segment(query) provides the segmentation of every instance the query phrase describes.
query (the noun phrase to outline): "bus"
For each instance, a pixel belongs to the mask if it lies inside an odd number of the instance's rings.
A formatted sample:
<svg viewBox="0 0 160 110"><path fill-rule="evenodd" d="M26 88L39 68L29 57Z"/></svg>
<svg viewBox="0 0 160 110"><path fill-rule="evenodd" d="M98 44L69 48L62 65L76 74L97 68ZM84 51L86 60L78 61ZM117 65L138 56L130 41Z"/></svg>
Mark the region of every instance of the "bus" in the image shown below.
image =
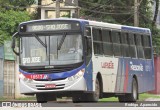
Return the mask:
<svg viewBox="0 0 160 110"><path fill-rule="evenodd" d="M20 93L27 95L36 95L37 102L56 101L57 98L67 97L71 97L74 102L96 102L102 98L113 97L118 97L119 102L135 102L139 99L139 94L156 89L155 88L155 84L153 52L151 33L150 29L123 25L79 19L67 18L56 18L58 19L38 20L28 21L19 24L18 31L12 36L12 48L14 53L19 56L19 71Z"/></svg>

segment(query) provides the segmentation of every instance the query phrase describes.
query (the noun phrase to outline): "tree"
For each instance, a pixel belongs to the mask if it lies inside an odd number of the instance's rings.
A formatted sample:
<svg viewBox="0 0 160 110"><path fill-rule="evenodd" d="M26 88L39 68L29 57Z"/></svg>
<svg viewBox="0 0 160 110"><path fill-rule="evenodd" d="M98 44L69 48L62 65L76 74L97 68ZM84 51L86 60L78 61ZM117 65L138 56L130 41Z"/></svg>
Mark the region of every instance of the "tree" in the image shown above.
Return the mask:
<svg viewBox="0 0 160 110"><path fill-rule="evenodd" d="M8 10L18 10L25 11L26 9L26 8L35 3L35 0L0 0L0 6L1 12Z"/></svg>
<svg viewBox="0 0 160 110"><path fill-rule="evenodd" d="M10 11L5 11L2 13L0 13L0 20L1 18L0 23L0 42L1 46L3 44L5 40L10 40L12 35L17 31L17 26L18 28L19 23L30 20L30 15L25 11L20 11L8 10Z"/></svg>
<svg viewBox="0 0 160 110"><path fill-rule="evenodd" d="M81 9L81 16L85 16L84 18L107 22L133 26L134 16L134 0L95 0L79 0L79 2ZM160 38L160 29L157 29L155 26L156 19L157 19L159 0L155 0L156 4L156 6L154 18L151 16L153 16L153 12L152 9L151 4L153 4L153 0L139 0L140 2L139 11L139 17L140 25L138 26L143 27L150 28L152 32L153 40L154 45L160 46L160 42L159 44ZM153 20L151 19L153 18Z"/></svg>
<svg viewBox="0 0 160 110"><path fill-rule="evenodd" d="M35 18L36 19L41 19L41 7L40 7L42 4L42 0L38 0L38 8L36 9Z"/></svg>
<svg viewBox="0 0 160 110"><path fill-rule="evenodd" d="M154 17L152 23L152 27L156 25L155 22L156 24L157 15L158 17L159 5L159 0L155 0L156 5L155 8Z"/></svg>
<svg viewBox="0 0 160 110"><path fill-rule="evenodd" d="M27 7L35 3L35 0L10 0L10 4L14 6L16 9L16 7L21 10L26 10Z"/></svg>

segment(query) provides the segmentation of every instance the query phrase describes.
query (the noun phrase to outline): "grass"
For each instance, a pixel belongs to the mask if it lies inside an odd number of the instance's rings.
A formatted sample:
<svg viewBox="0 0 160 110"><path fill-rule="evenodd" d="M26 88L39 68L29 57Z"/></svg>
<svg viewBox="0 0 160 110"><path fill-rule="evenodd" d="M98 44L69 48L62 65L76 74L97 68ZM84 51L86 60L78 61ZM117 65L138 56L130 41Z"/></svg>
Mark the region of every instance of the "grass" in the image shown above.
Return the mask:
<svg viewBox="0 0 160 110"><path fill-rule="evenodd" d="M32 101L36 100L36 97L23 97L21 98L17 98L14 100L26 101Z"/></svg>
<svg viewBox="0 0 160 110"><path fill-rule="evenodd" d="M148 98L156 98L160 99L160 95L151 94L145 93L141 94L139 96L139 101L143 101ZM98 100L101 102L105 102L103 101L108 102L106 101L111 102L113 101L114 103L114 101L117 102L118 100L118 98L116 97L111 97L109 98L105 98Z"/></svg>
<svg viewBox="0 0 160 110"><path fill-rule="evenodd" d="M16 100L21 101L33 101L37 99L34 97L27 97L15 98L17 99L10 98L0 97L0 101L18 101Z"/></svg>
<svg viewBox="0 0 160 110"><path fill-rule="evenodd" d="M141 94L140 93L139 100L142 101L143 101L148 98L156 98L160 99L160 95L151 94L145 93Z"/></svg>

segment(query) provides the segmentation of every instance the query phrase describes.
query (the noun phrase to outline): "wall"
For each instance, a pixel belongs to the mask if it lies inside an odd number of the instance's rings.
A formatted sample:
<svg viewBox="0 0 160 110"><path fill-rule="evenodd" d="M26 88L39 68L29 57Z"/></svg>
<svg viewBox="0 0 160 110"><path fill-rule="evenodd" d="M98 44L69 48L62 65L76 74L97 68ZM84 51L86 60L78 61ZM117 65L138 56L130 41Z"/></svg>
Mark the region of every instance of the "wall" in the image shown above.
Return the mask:
<svg viewBox="0 0 160 110"><path fill-rule="evenodd" d="M3 95L3 87L4 89L3 82L3 61L4 55L3 50L4 52L3 47L2 45L0 48L0 97L4 96Z"/></svg>
<svg viewBox="0 0 160 110"><path fill-rule="evenodd" d="M15 73L14 75L15 71L15 61L4 61L4 97L9 98L15 98Z"/></svg>
<svg viewBox="0 0 160 110"><path fill-rule="evenodd" d="M4 96L3 95L3 60L4 59L0 58L0 97Z"/></svg>
<svg viewBox="0 0 160 110"><path fill-rule="evenodd" d="M159 94L160 94L160 56L155 56L154 59L155 73L155 90L148 93Z"/></svg>

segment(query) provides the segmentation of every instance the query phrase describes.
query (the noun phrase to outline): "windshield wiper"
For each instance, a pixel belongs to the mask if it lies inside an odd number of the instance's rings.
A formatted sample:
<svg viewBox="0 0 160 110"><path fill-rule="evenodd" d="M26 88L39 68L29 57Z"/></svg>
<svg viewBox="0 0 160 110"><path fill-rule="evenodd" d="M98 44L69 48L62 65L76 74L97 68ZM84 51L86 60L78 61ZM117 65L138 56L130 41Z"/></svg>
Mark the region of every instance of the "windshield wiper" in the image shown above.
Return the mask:
<svg viewBox="0 0 160 110"><path fill-rule="evenodd" d="M62 37L58 46L57 45L57 50L60 50L64 41L66 37L66 34L68 33L64 33Z"/></svg>
<svg viewBox="0 0 160 110"><path fill-rule="evenodd" d="M47 53L47 47L46 40L46 36L45 39L45 43L35 34L33 34L35 37L39 42L42 46L46 48L46 55Z"/></svg>

